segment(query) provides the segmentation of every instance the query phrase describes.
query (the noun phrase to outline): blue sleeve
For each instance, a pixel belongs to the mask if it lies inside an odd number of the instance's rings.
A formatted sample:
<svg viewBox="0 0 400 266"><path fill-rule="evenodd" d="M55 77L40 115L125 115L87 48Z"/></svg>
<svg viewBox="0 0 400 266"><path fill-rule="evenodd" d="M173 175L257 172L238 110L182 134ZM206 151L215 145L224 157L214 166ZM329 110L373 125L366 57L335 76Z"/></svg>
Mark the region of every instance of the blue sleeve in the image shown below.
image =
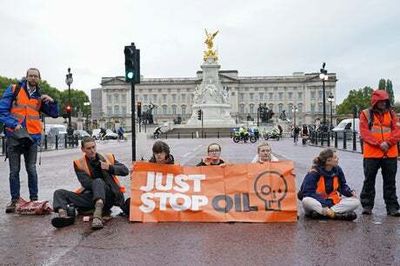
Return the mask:
<svg viewBox="0 0 400 266"><path fill-rule="evenodd" d="M0 122L4 123L6 127L10 128L14 128L18 125L18 121L15 117L11 115L10 111L13 98L12 85L10 85L4 92L2 97L0 100Z"/></svg>
<svg viewBox="0 0 400 266"><path fill-rule="evenodd" d="M40 111L51 117L56 118L59 116L59 109L57 101L52 102L44 103L41 106L41 107Z"/></svg>
<svg viewBox="0 0 400 266"><path fill-rule="evenodd" d="M315 172L308 172L304 179L301 187L303 196L304 197L311 197L315 199L320 202L323 207L331 207L334 205L333 204L332 200L323 198L318 194L316 193L317 183L320 177L319 173Z"/></svg>
<svg viewBox="0 0 400 266"><path fill-rule="evenodd" d="M339 167L338 168L338 174L340 186L338 190L341 194L347 197L351 197L352 195L352 191L347 184L343 170Z"/></svg>

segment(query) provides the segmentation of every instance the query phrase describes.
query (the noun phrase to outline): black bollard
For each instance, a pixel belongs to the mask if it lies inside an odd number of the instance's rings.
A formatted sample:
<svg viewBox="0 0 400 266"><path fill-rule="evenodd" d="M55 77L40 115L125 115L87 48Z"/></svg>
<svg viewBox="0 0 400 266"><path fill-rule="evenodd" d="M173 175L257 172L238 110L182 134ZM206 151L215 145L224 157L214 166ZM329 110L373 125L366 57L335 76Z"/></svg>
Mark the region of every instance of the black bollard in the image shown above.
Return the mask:
<svg viewBox="0 0 400 266"><path fill-rule="evenodd" d="M347 148L347 139L346 132L344 129L343 134L343 149L346 150Z"/></svg>
<svg viewBox="0 0 400 266"><path fill-rule="evenodd" d="M356 151L356 131L353 131L353 151Z"/></svg>
<svg viewBox="0 0 400 266"><path fill-rule="evenodd" d="M334 141L334 145L337 150L338 146L338 136L337 131L335 131L334 138L335 138Z"/></svg>

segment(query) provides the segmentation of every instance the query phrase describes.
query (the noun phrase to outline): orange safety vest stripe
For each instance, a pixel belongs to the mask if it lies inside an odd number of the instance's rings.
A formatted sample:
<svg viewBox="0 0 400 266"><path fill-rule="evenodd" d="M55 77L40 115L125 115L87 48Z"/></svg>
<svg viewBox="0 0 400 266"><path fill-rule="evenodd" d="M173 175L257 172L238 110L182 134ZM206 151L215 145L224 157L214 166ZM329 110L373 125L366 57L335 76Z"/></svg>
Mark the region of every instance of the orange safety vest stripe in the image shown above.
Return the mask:
<svg viewBox="0 0 400 266"><path fill-rule="evenodd" d="M392 117L389 112L385 112L383 116L383 121L381 122L378 117L374 114L372 126L370 129L372 135L378 142L387 140L390 136L392 131L391 127L392 125ZM375 158L390 157L390 158L398 156L398 150L396 145L392 145L385 154L380 148L381 147L374 146L364 141L364 145L363 152L364 158ZM363 111L369 123L370 123L371 119L369 110L367 109Z"/></svg>
<svg viewBox="0 0 400 266"><path fill-rule="evenodd" d="M83 171L92 178L92 174L86 160L85 155L84 157L74 161L74 162L79 170ZM114 165L115 161L114 156L110 153L111 154L106 154L101 156L104 157L107 163L111 164L109 165ZM124 193L125 191L126 193L126 188L122 185L121 185L118 177L114 175L112 175L114 182L118 185L120 192ZM85 189L83 188L82 187L76 190L75 189L75 193L80 193Z"/></svg>
<svg viewBox="0 0 400 266"><path fill-rule="evenodd" d="M325 180L324 176L320 176L317 186L316 193L323 197L325 199L331 199L333 202L333 204L336 204L340 202L341 198L338 192L339 184L338 177L336 176L333 177L333 191L328 195L326 192Z"/></svg>
<svg viewBox="0 0 400 266"><path fill-rule="evenodd" d="M16 99L11 108L10 113L17 119L20 124L25 120L27 130L29 134L40 134L42 131L42 124L40 120L40 111L41 103L40 99L29 98L29 97L24 89L21 89L16 97ZM16 85L13 85L12 90L14 92L16 88Z"/></svg>

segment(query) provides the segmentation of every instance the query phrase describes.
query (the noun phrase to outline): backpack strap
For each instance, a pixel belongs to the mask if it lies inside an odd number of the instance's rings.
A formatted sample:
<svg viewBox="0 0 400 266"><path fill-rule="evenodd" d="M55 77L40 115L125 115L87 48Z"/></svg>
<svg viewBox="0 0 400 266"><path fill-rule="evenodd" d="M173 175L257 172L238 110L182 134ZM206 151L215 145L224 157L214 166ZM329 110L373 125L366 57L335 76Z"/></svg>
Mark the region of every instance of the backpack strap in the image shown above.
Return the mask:
<svg viewBox="0 0 400 266"><path fill-rule="evenodd" d="M365 109L364 108L363 113L367 120L368 124L368 127L370 131L373 125L374 114L373 113L372 108L367 108L369 109Z"/></svg>
<svg viewBox="0 0 400 266"><path fill-rule="evenodd" d="M13 97L11 103L11 107L15 101L16 102L17 97L21 89L21 87L19 83L18 82L15 86L13 94Z"/></svg>

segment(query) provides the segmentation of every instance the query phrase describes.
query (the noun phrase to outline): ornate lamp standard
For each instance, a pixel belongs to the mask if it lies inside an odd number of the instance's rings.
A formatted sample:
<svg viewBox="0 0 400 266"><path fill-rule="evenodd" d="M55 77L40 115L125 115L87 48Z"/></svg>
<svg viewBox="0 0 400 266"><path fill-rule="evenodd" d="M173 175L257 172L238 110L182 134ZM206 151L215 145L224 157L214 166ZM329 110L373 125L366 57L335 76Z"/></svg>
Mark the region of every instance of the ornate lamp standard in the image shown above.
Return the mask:
<svg viewBox="0 0 400 266"><path fill-rule="evenodd" d="M293 128L297 127L296 126L296 112L298 112L298 110L297 106L293 106L292 110L293 112Z"/></svg>
<svg viewBox="0 0 400 266"><path fill-rule="evenodd" d="M326 63L325 62L322 64L322 68L320 70L320 76L319 76L323 83L323 120L322 125L323 123L323 131L325 131L327 130L326 115L326 108L325 83L328 79L328 72L325 68Z"/></svg>
<svg viewBox="0 0 400 266"><path fill-rule="evenodd" d="M71 123L71 115L72 111L71 102L71 94L70 87L73 82L72 74L71 72L71 68L68 68L68 74L66 74L66 79L65 81L68 86L68 104L67 108L68 116L68 127L67 134L71 136L73 133L73 131Z"/></svg>
<svg viewBox="0 0 400 266"><path fill-rule="evenodd" d="M328 102L330 102L330 129L334 128L333 127L333 112L332 105L334 101L334 97L333 94L330 94L328 97Z"/></svg>

